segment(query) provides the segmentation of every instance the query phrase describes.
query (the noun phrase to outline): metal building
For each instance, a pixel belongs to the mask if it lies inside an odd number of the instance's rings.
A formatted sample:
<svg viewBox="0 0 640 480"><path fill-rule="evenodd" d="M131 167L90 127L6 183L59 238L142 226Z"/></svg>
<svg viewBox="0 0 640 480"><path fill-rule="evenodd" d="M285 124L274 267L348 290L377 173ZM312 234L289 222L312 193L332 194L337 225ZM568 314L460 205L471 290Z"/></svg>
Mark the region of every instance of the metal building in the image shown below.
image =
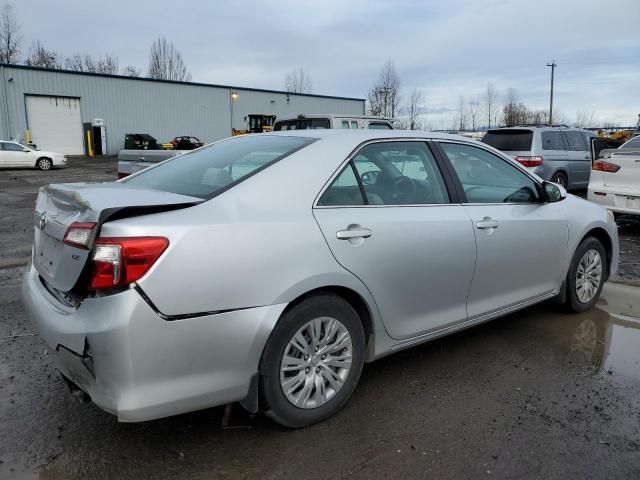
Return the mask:
<svg viewBox="0 0 640 480"><path fill-rule="evenodd" d="M283 116L318 113L365 114L365 103L363 99L305 94L296 94L279 91L197 83L191 83L37 68L18 65L0 65L0 138L36 143L40 149L56 151L70 155L87 153L87 130L95 133L91 141L102 154L115 154L124 147L125 133L149 133L161 143L180 135L196 136L206 143L230 136L232 128L241 129L246 128L245 116L253 113Z"/></svg>

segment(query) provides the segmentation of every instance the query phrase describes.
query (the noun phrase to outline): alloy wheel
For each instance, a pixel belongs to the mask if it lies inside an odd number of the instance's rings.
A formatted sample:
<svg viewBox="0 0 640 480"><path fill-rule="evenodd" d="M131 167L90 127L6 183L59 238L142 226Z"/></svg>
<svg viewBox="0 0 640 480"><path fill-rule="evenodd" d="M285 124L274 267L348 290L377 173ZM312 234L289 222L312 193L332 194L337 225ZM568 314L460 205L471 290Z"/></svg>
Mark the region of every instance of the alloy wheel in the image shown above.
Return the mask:
<svg viewBox="0 0 640 480"><path fill-rule="evenodd" d="M312 320L301 327L293 336L285 347L280 366L280 385L285 396L290 403L299 408L306 409L311 409L319 407L330 401L343 386L351 368L353 352L353 343L348 330L340 321L330 317L320 317Z"/></svg>
<svg viewBox="0 0 640 480"><path fill-rule="evenodd" d="M48 159L41 159L38 161L38 165L41 170L49 170L51 167L51 161Z"/></svg>
<svg viewBox="0 0 640 480"><path fill-rule="evenodd" d="M589 249L583 256L580 261L576 274L576 294L579 301L584 304L588 303L593 300L599 289L602 278L602 258L599 252L594 249Z"/></svg>

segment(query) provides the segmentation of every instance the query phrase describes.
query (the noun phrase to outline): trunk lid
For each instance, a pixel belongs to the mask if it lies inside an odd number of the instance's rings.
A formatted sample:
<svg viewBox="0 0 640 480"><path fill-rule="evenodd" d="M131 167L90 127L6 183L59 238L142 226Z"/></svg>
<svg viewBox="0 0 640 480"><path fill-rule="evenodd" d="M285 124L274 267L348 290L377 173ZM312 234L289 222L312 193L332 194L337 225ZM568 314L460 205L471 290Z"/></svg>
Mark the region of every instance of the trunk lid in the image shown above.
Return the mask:
<svg viewBox="0 0 640 480"><path fill-rule="evenodd" d="M610 158L606 160L621 167L617 172L603 175L604 180L604 184L608 187L631 189L634 196L640 196L640 152L636 153L631 152L627 153L622 150L613 151Z"/></svg>
<svg viewBox="0 0 640 480"><path fill-rule="evenodd" d="M110 219L153 213L171 209L185 208L204 201L198 198L129 185L125 183L107 182L92 184L87 183L53 184L40 188L33 215L34 233L33 264L48 285L62 292L69 292L79 279L92 251L63 243L65 233L69 226L76 222L97 223L96 233L104 222Z"/></svg>

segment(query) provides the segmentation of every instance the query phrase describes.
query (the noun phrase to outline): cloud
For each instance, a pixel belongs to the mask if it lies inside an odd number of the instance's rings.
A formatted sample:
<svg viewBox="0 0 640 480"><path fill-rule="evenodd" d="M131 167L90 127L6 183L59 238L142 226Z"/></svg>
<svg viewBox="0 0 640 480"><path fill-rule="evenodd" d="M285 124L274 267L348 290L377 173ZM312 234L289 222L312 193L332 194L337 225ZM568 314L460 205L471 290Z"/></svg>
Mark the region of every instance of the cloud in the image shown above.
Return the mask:
<svg viewBox="0 0 640 480"><path fill-rule="evenodd" d="M628 123L634 122L639 106L628 100L639 84L640 37L637 33L640 2L627 2L623 14L611 16L600 0L539 0L535 2L460 0L445 2L362 0L326 0L314 3L289 0L274 2L265 0L247 1L242 3L198 1L181 4L165 0L111 1L96 15L95 4L74 0L51 2L44 0L21 0L15 3L27 44L36 39L67 55L84 51L98 56L110 51L119 57L121 67L132 63L145 71L150 43L162 34L177 45L196 81L282 89L287 71L302 66L312 77L315 93L365 98L383 63L391 58L395 63L407 95L414 86L424 92L428 111L437 125L452 117L460 94L471 100L481 95L488 81L501 91L513 86L524 102L533 108L548 107L549 71L545 64L553 59L557 61L556 107L570 116L579 111L594 111L597 118Z"/></svg>

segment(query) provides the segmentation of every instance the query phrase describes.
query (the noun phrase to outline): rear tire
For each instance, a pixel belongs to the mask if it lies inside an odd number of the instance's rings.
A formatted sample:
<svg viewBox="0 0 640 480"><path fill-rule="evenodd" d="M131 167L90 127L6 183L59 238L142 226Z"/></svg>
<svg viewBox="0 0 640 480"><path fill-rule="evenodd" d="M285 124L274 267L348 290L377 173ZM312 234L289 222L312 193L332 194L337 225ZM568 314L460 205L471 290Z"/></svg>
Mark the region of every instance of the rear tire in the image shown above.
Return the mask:
<svg viewBox="0 0 640 480"><path fill-rule="evenodd" d="M365 341L363 326L357 313L351 305L339 296L327 293L311 297L296 305L284 314L274 329L267 343L260 364L261 391L265 404L265 414L280 425L291 428L305 427L329 418L339 411L348 401L356 387L364 365Z"/></svg>
<svg viewBox="0 0 640 480"><path fill-rule="evenodd" d="M36 166L41 170L50 170L52 167L52 163L51 159L43 157L43 158L38 159Z"/></svg>
<svg viewBox="0 0 640 480"><path fill-rule="evenodd" d="M601 242L593 237L586 237L575 251L566 280L566 295L565 306L570 312L581 313L593 307L599 298L606 278L606 252Z"/></svg>
<svg viewBox="0 0 640 480"><path fill-rule="evenodd" d="M567 189L568 182L567 178L565 174L561 172L557 172L552 176L550 181L559 185L566 189Z"/></svg>

